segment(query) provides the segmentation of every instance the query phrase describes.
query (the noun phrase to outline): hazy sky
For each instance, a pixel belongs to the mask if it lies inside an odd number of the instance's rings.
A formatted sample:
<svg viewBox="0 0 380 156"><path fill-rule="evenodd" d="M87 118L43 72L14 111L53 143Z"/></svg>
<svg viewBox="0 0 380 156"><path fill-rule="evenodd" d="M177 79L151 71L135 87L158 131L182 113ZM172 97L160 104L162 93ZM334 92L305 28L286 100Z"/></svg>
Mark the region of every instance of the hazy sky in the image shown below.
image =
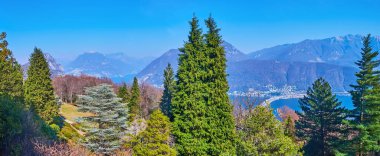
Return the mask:
<svg viewBox="0 0 380 156"><path fill-rule="evenodd" d="M35 46L36 46L60 59L72 59L81 53L95 51L106 53L123 52L130 56L140 57L149 56L158 56L170 49L180 47L187 38L189 27L188 23L194 12L199 18L203 27L203 20L212 14L222 31L223 38L244 52L250 52L280 44L298 42L304 39L316 39L349 34L362 34L371 33L378 36L380 28L380 1L376 0L264 0L257 1L253 0L240 1L235 0L126 0L0 0L1 7L0 22L0 31L5 31L8 35L9 46L19 61L24 64Z"/></svg>

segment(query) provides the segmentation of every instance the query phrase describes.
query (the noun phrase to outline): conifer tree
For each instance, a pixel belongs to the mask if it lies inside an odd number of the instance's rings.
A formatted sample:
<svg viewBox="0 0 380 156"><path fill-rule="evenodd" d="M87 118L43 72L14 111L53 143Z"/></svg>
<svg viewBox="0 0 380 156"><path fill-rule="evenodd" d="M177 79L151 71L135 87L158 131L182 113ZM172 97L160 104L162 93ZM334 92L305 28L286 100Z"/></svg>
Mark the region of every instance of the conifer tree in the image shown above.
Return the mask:
<svg viewBox="0 0 380 156"><path fill-rule="evenodd" d="M128 104L128 107L130 111L129 121L133 121L135 117L140 115L141 114L140 105L140 91L138 81L136 77L135 76L131 90L131 95L130 100Z"/></svg>
<svg viewBox="0 0 380 156"><path fill-rule="evenodd" d="M179 65L176 77L177 78L175 90L172 100L172 110L174 118L173 129L173 135L175 136L177 152L181 155L207 155L209 147L208 140L209 142L209 132L210 128L206 117L207 111L203 93L206 86L202 81L201 77L205 75L204 71L200 66L201 61L204 56L204 43L201 29L199 27L197 18L193 17L190 23L191 29L186 43L185 41L184 47L180 49L181 53L179 56Z"/></svg>
<svg viewBox="0 0 380 156"><path fill-rule="evenodd" d="M0 35L0 88L0 93L2 93L7 94L14 97L23 97L24 92L23 89L23 78L21 66L17 63L16 59L13 56L11 50L7 49L8 43L5 39L7 34L3 31Z"/></svg>
<svg viewBox="0 0 380 156"><path fill-rule="evenodd" d="M172 121L173 121L172 106L171 105L172 96L174 89L175 82L174 77L174 73L170 64L170 62L164 71L164 89L163 94L160 105L160 108L163 114L164 114Z"/></svg>
<svg viewBox="0 0 380 156"><path fill-rule="evenodd" d="M366 129L365 129L369 137L367 141L366 139L365 146L366 144L365 149L367 151L371 151L377 153L374 155L380 155L380 105L380 86L376 86L376 87L368 91L368 94L364 97L366 101L366 107L365 114L369 120L364 121L364 125L366 125Z"/></svg>
<svg viewBox="0 0 380 156"><path fill-rule="evenodd" d="M337 101L336 95L333 95L329 84L322 78L318 78L313 84L307 91L307 95L298 101L303 112L296 112L300 117L296 124L297 131L296 134L299 139L306 140L306 144L303 148L305 152L305 155L333 155L335 151L339 151L338 147L343 140L345 136L343 126L343 121L346 117L346 109L341 107L341 102Z"/></svg>
<svg viewBox="0 0 380 156"><path fill-rule="evenodd" d="M49 67L43 53L39 48L35 48L29 60L30 64L28 71L28 77L25 82L25 99L27 107L31 108L32 110L36 112L38 116L42 118L47 124L52 124L54 119L58 116L59 107L56 101L52 84L50 77L51 76Z"/></svg>
<svg viewBox="0 0 380 156"><path fill-rule="evenodd" d="M288 116L284 122L284 134L289 137L294 141L296 141L295 134L296 131L294 122L290 116Z"/></svg>
<svg viewBox="0 0 380 156"><path fill-rule="evenodd" d="M124 103L128 103L129 99L129 95L130 97L126 83L123 83L121 87L120 86L118 92L117 96L122 99L123 104Z"/></svg>
<svg viewBox="0 0 380 156"><path fill-rule="evenodd" d="M134 139L132 144L136 144L133 148L133 155L140 156L154 156L159 155L163 156L166 155L170 156L174 156L176 155L176 151L170 146L170 133L171 127L170 122L168 117L163 114L160 110L156 110L150 115L150 119L147 122L147 128L142 132L138 135L136 139Z"/></svg>
<svg viewBox="0 0 380 156"><path fill-rule="evenodd" d="M77 102L78 107L78 111L83 112L89 112L94 114L93 116L83 117L84 121L83 127L86 131L86 135L82 140L85 146L93 151L97 153L104 154L108 155L111 154L122 145L122 137L124 136L124 132L127 127L126 123L127 119L127 114L125 110L125 104L121 103L121 98L118 98L114 92L111 86L106 84L102 84L94 87L86 88L85 95L80 95Z"/></svg>
<svg viewBox="0 0 380 156"><path fill-rule="evenodd" d="M297 155L300 148L290 137L284 135L284 131L283 126L280 121L277 120L273 113L272 109L264 106L257 106L250 112L245 120L244 119L243 129L239 130L238 132L240 139L237 149L237 155L279 155L292 156Z"/></svg>
<svg viewBox="0 0 380 156"><path fill-rule="evenodd" d="M205 76L201 76L203 83L208 84L204 89L206 97L204 97L207 102L206 112L208 112L206 115L209 121L211 129L210 130L210 136L209 140L210 144L209 155L219 155L223 154L234 155L235 151L234 143L235 133L235 127L233 115L233 108L230 103L229 98L227 94L229 88L227 80L226 65L226 56L223 45L221 46L222 42L222 38L219 34L220 30L217 26L213 18L210 16L205 22L208 29L207 33L205 35L205 56L204 65L203 69L205 69Z"/></svg>
<svg viewBox="0 0 380 156"><path fill-rule="evenodd" d="M375 60L379 53L377 51L373 51L370 44L372 43L370 41L371 37L369 33L367 36L363 38L363 46L361 54L362 56L360 60L354 63L359 67L360 71L355 74L357 78L355 85L350 85L353 89L351 92L354 108L351 112L350 117L353 118L352 123L354 129L358 134L352 141L353 146L356 152L362 155L368 151L373 151L375 146L380 146L373 139L378 138L378 135L366 130L374 123L377 119L372 117L372 113L379 110L374 110L373 103L376 103L375 98L370 96L370 91L379 85L380 80L379 75L380 71L376 70L380 63L379 60ZM371 98L368 99L364 98L367 96Z"/></svg>
<svg viewBox="0 0 380 156"><path fill-rule="evenodd" d="M7 47L8 43L5 39L7 34L4 32L0 34L0 151L5 151L15 148L14 143L14 137L18 137L18 136L22 131L22 127L23 97L23 78L22 74L21 67L13 56L11 51Z"/></svg>

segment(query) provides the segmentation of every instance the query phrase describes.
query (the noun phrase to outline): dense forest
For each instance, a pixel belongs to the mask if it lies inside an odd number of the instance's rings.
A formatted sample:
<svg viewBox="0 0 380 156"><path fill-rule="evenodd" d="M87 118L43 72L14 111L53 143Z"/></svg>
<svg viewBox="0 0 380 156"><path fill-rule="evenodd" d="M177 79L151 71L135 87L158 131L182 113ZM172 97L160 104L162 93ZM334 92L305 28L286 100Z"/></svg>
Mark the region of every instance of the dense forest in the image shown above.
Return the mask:
<svg viewBox="0 0 380 156"><path fill-rule="evenodd" d="M178 63L178 69L175 73L169 63L164 71L163 90L135 79L132 84L116 84L107 78L100 78L84 75L78 76L68 75L52 77L48 64L41 49L35 48L29 59L30 65L27 72L27 78L23 79L23 70L8 47L5 32L0 35L0 155L129 155L144 156L167 155L287 155L291 156L302 155L380 155L380 78L378 52L371 49L370 34L363 38L361 59L354 63L361 69L355 75L357 79L350 92L354 106L353 110L346 109L333 93L330 84L323 78L319 78L309 87L305 96L299 100L301 111L294 111L286 107L278 111L282 120L276 118L270 105L257 102L257 97L243 97L238 100L230 100L226 69L226 53L221 45L223 41L218 27L214 19L210 17L204 21L206 32L202 30L197 18L193 17L189 23L190 29L187 40L181 48Z"/></svg>

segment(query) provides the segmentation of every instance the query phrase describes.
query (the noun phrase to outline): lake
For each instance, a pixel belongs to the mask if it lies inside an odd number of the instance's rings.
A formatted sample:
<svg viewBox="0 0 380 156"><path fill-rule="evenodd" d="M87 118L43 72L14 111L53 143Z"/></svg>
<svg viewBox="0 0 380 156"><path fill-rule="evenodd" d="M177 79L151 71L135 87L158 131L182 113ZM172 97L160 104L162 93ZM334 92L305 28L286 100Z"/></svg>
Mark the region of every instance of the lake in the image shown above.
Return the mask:
<svg viewBox="0 0 380 156"><path fill-rule="evenodd" d="M280 108L284 106L287 106L292 109L297 111L301 111L300 106L298 102L299 99L297 98L294 98L290 99L282 99L274 101L271 103L271 107L272 107L276 116L278 116L277 112L277 108ZM354 108L353 105L351 98L351 96L337 95L338 100L341 102L342 102L342 106L350 110Z"/></svg>

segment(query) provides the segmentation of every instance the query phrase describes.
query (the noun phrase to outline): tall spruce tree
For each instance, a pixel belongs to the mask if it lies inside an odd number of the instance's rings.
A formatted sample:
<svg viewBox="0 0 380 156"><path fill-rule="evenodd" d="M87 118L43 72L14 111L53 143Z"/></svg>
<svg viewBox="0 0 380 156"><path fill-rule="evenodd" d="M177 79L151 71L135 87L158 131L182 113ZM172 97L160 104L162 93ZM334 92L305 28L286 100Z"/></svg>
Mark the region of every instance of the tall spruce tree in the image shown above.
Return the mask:
<svg viewBox="0 0 380 156"><path fill-rule="evenodd" d="M9 96L18 97L23 97L24 92L23 89L23 76L21 67L13 56L11 50L7 49L8 43L5 39L7 34L3 31L0 35L0 88L0 93L8 94Z"/></svg>
<svg viewBox="0 0 380 156"><path fill-rule="evenodd" d="M59 107L56 101L52 84L50 70L47 62L42 51L36 47L29 60L30 64L28 71L28 77L25 82L25 99L27 107L31 108L32 110L36 112L38 116L42 118L47 124L52 124L53 122L58 116Z"/></svg>
<svg viewBox="0 0 380 156"><path fill-rule="evenodd" d="M97 153L104 154L108 155L114 153L112 152L121 147L122 143L122 138L127 127L126 123L127 119L127 114L125 110L125 104L121 103L121 98L118 98L114 92L111 86L106 84L102 84L94 87L86 88L85 95L80 95L77 102L78 107L80 112L89 112L94 114L93 116L83 117L85 125L83 124L86 131L86 135L82 140L85 146Z"/></svg>
<svg viewBox="0 0 380 156"><path fill-rule="evenodd" d="M380 155L380 104L380 86L376 86L376 87L368 91L368 94L364 97L366 101L366 108L365 113L369 120L365 120L364 124L366 128L365 130L369 137L367 141L366 139L365 146L366 144L365 149L367 151L375 152L377 156Z"/></svg>
<svg viewBox="0 0 380 156"><path fill-rule="evenodd" d="M299 139L306 140L306 144L303 148L305 152L305 155L333 155L335 151L339 151L339 145L345 136L344 131L343 121L346 117L346 109L341 107L341 102L339 102L335 95L332 94L331 88L329 84L322 78L318 78L313 84L307 91L307 95L298 101L303 112L296 112L300 117L296 124L297 131L296 134Z"/></svg>
<svg viewBox="0 0 380 156"><path fill-rule="evenodd" d="M201 77L205 76L204 70L200 67L201 61L204 57L204 43L201 29L199 27L197 18L193 17L190 23L191 29L186 43L185 41L184 47L180 49L181 53L179 56L179 65L176 77L177 78L175 90L172 100L172 110L174 118L173 127L173 134L175 137L177 151L179 155L207 155L209 147L209 133L210 127L206 117L207 112L205 99L203 98L208 94L204 94L206 85L201 81Z"/></svg>
<svg viewBox="0 0 380 156"><path fill-rule="evenodd" d="M140 102L141 98L140 95L140 91L138 81L136 77L135 76L131 90L131 95L130 100L128 104L128 107L130 111L129 121L131 121L132 122L136 116L140 116L141 115Z"/></svg>
<svg viewBox="0 0 380 156"><path fill-rule="evenodd" d="M205 35L205 61L200 65L205 65L201 68L205 69L205 76L201 76L203 82L207 85L204 89L205 93L206 109L207 114L206 115L211 128L209 134L210 134L209 139L210 148L207 154L214 155L219 155L223 154L228 155L234 155L236 150L234 145L235 131L235 127L233 115L233 108L230 103L229 98L227 94L229 88L227 80L226 65L226 55L223 47L221 46L222 42L222 38L219 34L220 30L217 26L213 18L210 16L205 22L208 29L207 33Z"/></svg>
<svg viewBox="0 0 380 156"><path fill-rule="evenodd" d="M125 84L127 83L123 83L122 86L121 85L118 89L118 93L117 96L122 99L123 104L124 103L128 103L130 97L127 85Z"/></svg>
<svg viewBox="0 0 380 156"><path fill-rule="evenodd" d="M168 117L163 114L160 110L156 110L150 115L150 119L147 122L147 128L142 132L134 139L133 138L132 144L136 144L133 147L133 155L140 156L155 156L159 155L163 156L165 155L170 156L174 156L176 155L176 151L170 146L170 137L171 125Z"/></svg>
<svg viewBox="0 0 380 156"><path fill-rule="evenodd" d="M164 71L164 89L163 94L160 105L160 108L163 114L164 114L172 121L173 121L172 106L171 102L175 84L174 75L174 73L170 63L169 63Z"/></svg>
<svg viewBox="0 0 380 156"><path fill-rule="evenodd" d="M240 139L238 142L237 155L245 155L249 156L254 155L277 155L292 156L299 155L299 151L300 147L288 136L284 135L284 131L283 126L280 121L278 121L272 112L274 112L269 107L263 106L256 106L252 111L248 112L247 118L243 121L243 127L238 132Z"/></svg>
<svg viewBox="0 0 380 156"><path fill-rule="evenodd" d="M355 74L356 78L357 76L356 84L350 86L354 89L351 92L354 108L351 112L350 116L353 118L352 123L354 129L358 134L352 141L353 148L360 156L369 151L374 151L373 147L378 146L377 142L371 139L375 139L377 134L372 133L366 130L378 119L372 117L374 110L373 104L376 103L376 99L370 96L371 90L378 86L380 80L379 75L380 71L376 70L380 63L379 60L375 60L379 53L377 51L373 51L370 44L371 36L369 33L367 36L363 38L363 46L361 54L362 56L360 60L354 63L359 67L360 71ZM365 98L368 95L369 99Z"/></svg>

